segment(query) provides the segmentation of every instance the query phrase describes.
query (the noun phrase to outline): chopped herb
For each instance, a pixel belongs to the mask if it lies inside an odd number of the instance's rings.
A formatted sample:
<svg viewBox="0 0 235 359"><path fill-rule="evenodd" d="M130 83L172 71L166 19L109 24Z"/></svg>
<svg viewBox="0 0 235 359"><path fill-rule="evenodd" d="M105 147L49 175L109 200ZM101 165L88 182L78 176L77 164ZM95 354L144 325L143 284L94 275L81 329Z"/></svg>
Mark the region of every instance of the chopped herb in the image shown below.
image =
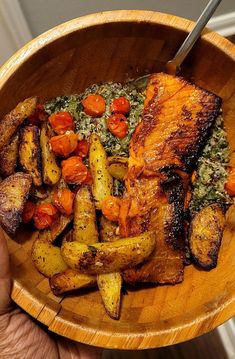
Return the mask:
<svg viewBox="0 0 235 359"><path fill-rule="evenodd" d="M125 187L124 184L124 182L120 180L114 178L113 183L113 188L112 192L113 196L117 196L121 197L123 195Z"/></svg>
<svg viewBox="0 0 235 359"><path fill-rule="evenodd" d="M95 247L91 245L88 245L88 250L95 254L97 253L98 249Z"/></svg>

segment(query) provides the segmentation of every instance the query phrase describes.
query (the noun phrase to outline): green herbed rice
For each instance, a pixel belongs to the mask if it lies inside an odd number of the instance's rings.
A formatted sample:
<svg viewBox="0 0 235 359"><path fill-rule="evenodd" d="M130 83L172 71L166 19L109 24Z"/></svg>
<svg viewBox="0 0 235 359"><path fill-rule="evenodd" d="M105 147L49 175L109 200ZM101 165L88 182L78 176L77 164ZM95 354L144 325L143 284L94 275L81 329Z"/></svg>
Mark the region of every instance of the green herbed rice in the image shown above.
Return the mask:
<svg viewBox="0 0 235 359"><path fill-rule="evenodd" d="M224 187L227 179L227 172L226 168L228 167L230 150L229 149L226 133L223 127L223 120L222 116L218 116L211 135L198 161L196 172L196 179L193 186L192 197L189 208L191 215L198 211L202 208L212 203L218 202L221 205L226 207L232 203L230 196L227 193Z"/></svg>
<svg viewBox="0 0 235 359"><path fill-rule="evenodd" d="M129 145L131 137L136 127L140 120L143 109L144 100L144 96L134 88L134 86L130 84L123 85L119 83L112 83L110 82L99 85L95 84L86 89L81 95L60 96L50 101L45 104L45 108L48 114L50 114L61 111L69 111L75 119L76 127L77 132L87 139L91 133L95 133L99 136L108 156L117 155L128 157L129 153ZM109 109L112 99L123 96L129 100L131 108L129 115L127 116L128 122L128 133L122 140L111 134L107 128L107 120L111 114ZM101 94L106 101L106 110L102 117L92 118L94 117L89 116L83 111L83 107L81 101L89 95L89 94Z"/></svg>

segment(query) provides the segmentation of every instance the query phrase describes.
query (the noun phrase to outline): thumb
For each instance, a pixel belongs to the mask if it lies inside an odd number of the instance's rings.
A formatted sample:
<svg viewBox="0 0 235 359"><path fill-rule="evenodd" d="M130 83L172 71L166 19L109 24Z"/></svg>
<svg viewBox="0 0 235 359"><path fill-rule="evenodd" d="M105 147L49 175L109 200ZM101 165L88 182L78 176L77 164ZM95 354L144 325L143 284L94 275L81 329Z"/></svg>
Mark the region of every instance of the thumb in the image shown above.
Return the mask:
<svg viewBox="0 0 235 359"><path fill-rule="evenodd" d="M9 263L9 257L6 239L5 238L2 230L0 227L0 315L5 313L9 311L10 307L11 299L10 297L11 285L10 268Z"/></svg>

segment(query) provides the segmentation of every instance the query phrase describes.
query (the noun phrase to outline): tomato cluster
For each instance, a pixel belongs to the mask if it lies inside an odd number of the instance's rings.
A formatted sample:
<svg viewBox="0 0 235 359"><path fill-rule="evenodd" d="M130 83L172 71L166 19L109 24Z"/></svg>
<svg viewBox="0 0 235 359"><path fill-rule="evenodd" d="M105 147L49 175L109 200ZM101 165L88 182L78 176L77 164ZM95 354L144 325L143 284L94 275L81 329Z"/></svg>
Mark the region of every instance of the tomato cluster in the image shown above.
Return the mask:
<svg viewBox="0 0 235 359"><path fill-rule="evenodd" d="M83 159L88 155L89 149L89 143L84 139L74 132L75 128L74 120L70 113L65 111L57 112L48 117L44 109L44 105L39 104L32 115L28 119L29 124L36 125L40 125L42 121L48 120L55 134L56 135L50 138L49 143L54 154L61 159L62 177L68 185L73 185L73 189L82 184L92 184L92 179L91 174L87 167L83 162ZM61 188L54 191L52 198L51 203L46 203L36 204L31 201L27 201L24 207L22 218L24 224L33 221L36 228L40 230L50 227L58 217L59 213L68 216L73 213L73 205L75 194L68 188Z"/></svg>
<svg viewBox="0 0 235 359"><path fill-rule="evenodd" d="M128 125L127 116L130 111L130 104L129 100L124 97L119 97L114 99L113 99L110 105L110 110L111 114L107 121L107 127L112 134L120 139L126 137L128 130ZM106 104L105 100L101 95L95 94L89 94L86 98L82 100L83 107L86 114L92 117L101 117L104 113L106 108Z"/></svg>

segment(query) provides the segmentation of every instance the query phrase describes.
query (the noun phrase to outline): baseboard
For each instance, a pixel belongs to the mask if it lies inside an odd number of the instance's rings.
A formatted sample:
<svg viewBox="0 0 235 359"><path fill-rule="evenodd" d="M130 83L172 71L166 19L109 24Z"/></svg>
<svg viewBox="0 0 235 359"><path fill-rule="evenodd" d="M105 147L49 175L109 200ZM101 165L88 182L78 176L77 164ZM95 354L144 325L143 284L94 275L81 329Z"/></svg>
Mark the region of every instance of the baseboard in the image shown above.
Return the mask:
<svg viewBox="0 0 235 359"><path fill-rule="evenodd" d="M217 328L217 330L219 334L225 350L229 359L234 359L235 357L235 324L234 319L229 320L229 321Z"/></svg>
<svg viewBox="0 0 235 359"><path fill-rule="evenodd" d="M226 14L225 14L212 18L208 23L207 27L208 27L214 31L218 32L220 34L225 37L233 35L235 35L235 12L231 12Z"/></svg>

